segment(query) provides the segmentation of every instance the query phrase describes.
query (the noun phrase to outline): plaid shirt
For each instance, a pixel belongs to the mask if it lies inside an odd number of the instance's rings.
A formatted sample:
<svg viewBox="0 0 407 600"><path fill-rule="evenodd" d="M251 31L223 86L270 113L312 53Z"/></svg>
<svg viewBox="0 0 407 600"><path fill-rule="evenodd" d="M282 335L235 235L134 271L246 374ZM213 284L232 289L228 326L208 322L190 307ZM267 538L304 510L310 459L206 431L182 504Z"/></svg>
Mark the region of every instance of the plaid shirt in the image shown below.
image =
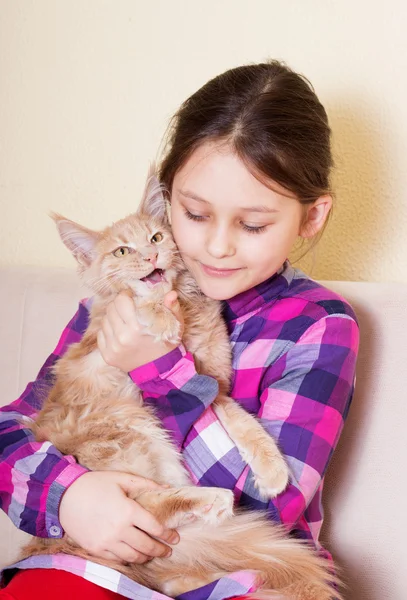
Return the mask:
<svg viewBox="0 0 407 600"><path fill-rule="evenodd" d="M223 487L234 490L237 503L248 508L266 510L273 521L284 524L292 535L310 540L324 553L318 541L322 520L321 495L324 475L342 430L353 394L359 333L354 311L345 300L292 267L288 260L276 275L252 289L224 302L224 316L227 323L233 352L232 397L250 413L257 416L285 455L291 472L290 484L286 490L269 502L262 501L254 487L249 466L243 462L237 449L221 425L210 405L217 396L218 384L213 378L196 373L193 357L182 345L156 361L135 369L129 375L142 390L145 402L155 406L158 415L181 451L193 481L198 485ZM0 453L1 505L18 527L34 535L45 537L60 537L63 533L58 517L60 499L66 488L86 470L70 456L62 456L49 442L37 442L20 421L34 418L52 381L50 369L71 343L79 341L88 324L89 306L85 300L64 331L55 350L47 360L34 383L30 383L19 399L0 410ZM166 597L143 587L115 571L86 560L59 554L54 556L31 557L12 566L22 568L61 568L75 573L129 598L152 600ZM183 596L187 600L220 600L255 590L252 573L241 571Z"/></svg>

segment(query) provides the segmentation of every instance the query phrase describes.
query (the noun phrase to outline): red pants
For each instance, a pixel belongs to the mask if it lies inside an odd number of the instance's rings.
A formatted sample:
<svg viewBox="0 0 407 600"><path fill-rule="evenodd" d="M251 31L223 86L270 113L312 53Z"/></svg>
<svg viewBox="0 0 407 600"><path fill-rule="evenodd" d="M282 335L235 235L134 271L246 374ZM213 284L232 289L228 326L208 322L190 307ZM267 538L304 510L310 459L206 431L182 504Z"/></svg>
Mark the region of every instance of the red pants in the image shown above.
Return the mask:
<svg viewBox="0 0 407 600"><path fill-rule="evenodd" d="M29 569L19 571L5 588L0 591L0 600L89 600L123 600L124 596L108 590L88 581L81 577L66 571L55 569ZM233 600L240 600L245 597L233 598Z"/></svg>
<svg viewBox="0 0 407 600"><path fill-rule="evenodd" d="M57 569L28 569L19 571L5 588L0 591L0 600L83 600L123 600L123 596L94 584L81 577L69 572Z"/></svg>

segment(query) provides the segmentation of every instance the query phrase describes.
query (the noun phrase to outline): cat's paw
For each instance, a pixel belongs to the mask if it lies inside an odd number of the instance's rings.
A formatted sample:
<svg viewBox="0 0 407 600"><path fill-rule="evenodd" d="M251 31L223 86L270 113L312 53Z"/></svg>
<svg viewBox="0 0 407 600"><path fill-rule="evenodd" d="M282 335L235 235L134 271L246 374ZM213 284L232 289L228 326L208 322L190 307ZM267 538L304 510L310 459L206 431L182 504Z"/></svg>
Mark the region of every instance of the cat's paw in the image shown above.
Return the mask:
<svg viewBox="0 0 407 600"><path fill-rule="evenodd" d="M162 330L158 333L157 338L161 340L169 343L175 345L179 345L181 341L181 331L182 329L181 324L175 316L171 314L171 318L165 319L165 325Z"/></svg>
<svg viewBox="0 0 407 600"><path fill-rule="evenodd" d="M264 457L261 452L252 460L250 465L253 473L254 483L263 498L273 498L283 491L287 487L289 480L289 469L285 461L282 456L276 455L271 460L269 455Z"/></svg>
<svg viewBox="0 0 407 600"><path fill-rule="evenodd" d="M148 310L144 309L139 311L138 317L145 330L146 333L154 337L155 341L160 342L167 342L174 345L178 345L181 340L181 324L172 312L164 306L163 307Z"/></svg>
<svg viewBox="0 0 407 600"><path fill-rule="evenodd" d="M221 488L199 488L205 492L200 503L192 512L202 521L209 524L218 524L233 515L233 508L234 500L233 491Z"/></svg>
<svg viewBox="0 0 407 600"><path fill-rule="evenodd" d="M198 488L183 488L182 493L184 499L192 501L188 510L183 513L177 515L178 522L178 526L190 523L198 520L208 524L215 525L219 524L229 517L233 515L234 496L232 491L221 488Z"/></svg>

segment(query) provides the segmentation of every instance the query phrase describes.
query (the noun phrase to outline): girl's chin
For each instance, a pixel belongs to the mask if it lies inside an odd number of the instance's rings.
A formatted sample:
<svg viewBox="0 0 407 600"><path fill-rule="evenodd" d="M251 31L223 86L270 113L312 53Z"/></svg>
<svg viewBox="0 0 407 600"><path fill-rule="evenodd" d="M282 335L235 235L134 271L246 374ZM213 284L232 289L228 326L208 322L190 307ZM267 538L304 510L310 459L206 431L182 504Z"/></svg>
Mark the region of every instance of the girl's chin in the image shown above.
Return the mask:
<svg viewBox="0 0 407 600"><path fill-rule="evenodd" d="M216 282L208 284L207 282L198 280L198 284L202 292L208 297L214 300L222 301L227 300L232 298L244 290L239 288L239 286L235 286L229 285L225 282Z"/></svg>

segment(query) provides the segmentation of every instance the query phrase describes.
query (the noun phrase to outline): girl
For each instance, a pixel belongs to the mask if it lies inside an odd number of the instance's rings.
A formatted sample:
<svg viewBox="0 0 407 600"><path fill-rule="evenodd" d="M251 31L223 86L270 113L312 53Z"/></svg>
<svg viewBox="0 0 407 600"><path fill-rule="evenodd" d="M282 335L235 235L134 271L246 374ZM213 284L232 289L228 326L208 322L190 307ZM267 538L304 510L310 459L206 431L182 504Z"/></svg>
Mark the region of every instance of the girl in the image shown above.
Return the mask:
<svg viewBox="0 0 407 600"><path fill-rule="evenodd" d="M289 534L309 540L324 554L318 540L322 519L321 495L324 475L340 434L352 399L359 331L352 308L344 300L292 267L286 258L298 237L312 238L323 230L332 205L329 183L331 165L330 132L326 114L308 81L277 61L232 69L213 79L185 101L174 118L168 149L160 169L160 178L170 192L173 235L187 267L192 272L205 295L223 302L233 353L232 397L251 413L256 414L285 455L292 475L287 490L268 503L262 502L251 483L249 470L210 407L217 394L217 382L197 374L189 349L156 343L139 331L131 299L119 294L108 310L97 340L105 362L125 371L142 390L146 401L154 402L166 428L170 430L197 484L233 488L237 503L252 509L266 509L271 520L284 524ZM155 486L153 482L114 472L88 472L70 456L62 456L52 445L35 442L30 432L19 423L20 416L33 417L41 404L41 392L52 384L50 368L86 328L89 315L83 302L33 384L29 385L19 400L1 410L1 505L18 527L36 536L61 537L64 532L97 557L138 562L169 553L178 540L178 532L166 530L149 514L125 495L131 487ZM0 595L4 599L63 597L64 589L70 598L152 597L156 595L109 568L74 557L33 557L14 566L20 570ZM255 590L253 575L242 572L190 593L192 600L237 596ZM171 292L165 300L182 323L178 301ZM9 580L11 571L4 572L4 581Z"/></svg>

